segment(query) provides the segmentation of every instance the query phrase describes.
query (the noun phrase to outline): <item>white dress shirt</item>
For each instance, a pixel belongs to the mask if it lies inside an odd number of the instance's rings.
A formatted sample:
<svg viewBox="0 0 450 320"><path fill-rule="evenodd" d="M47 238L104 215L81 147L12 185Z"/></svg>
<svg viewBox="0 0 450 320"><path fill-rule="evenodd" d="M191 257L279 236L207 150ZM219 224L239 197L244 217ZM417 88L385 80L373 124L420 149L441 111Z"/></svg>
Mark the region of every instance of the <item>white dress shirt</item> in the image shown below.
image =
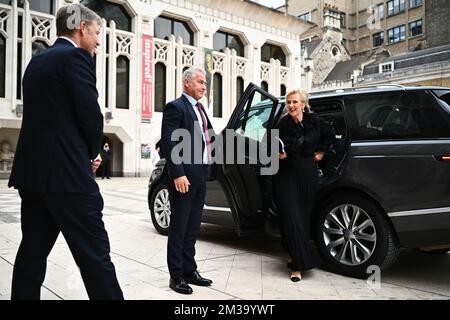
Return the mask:
<svg viewBox="0 0 450 320"><path fill-rule="evenodd" d="M205 147L203 151L203 164L208 164L208 159L207 148L206 139L203 128L204 128L202 118L196 105L198 101L189 95L183 92L183 95L187 98L191 105L197 117L198 122L202 133L202 137L205 144ZM204 113L207 112L203 108ZM205 115L205 120L206 118L206 113Z"/></svg>

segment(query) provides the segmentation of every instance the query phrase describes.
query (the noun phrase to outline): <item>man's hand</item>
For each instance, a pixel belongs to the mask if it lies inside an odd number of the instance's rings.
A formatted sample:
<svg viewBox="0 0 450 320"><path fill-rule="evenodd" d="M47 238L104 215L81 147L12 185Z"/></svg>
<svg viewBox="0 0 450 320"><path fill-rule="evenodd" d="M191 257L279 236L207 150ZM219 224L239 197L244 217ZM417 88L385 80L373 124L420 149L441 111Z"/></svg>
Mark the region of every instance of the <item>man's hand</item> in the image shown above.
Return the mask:
<svg viewBox="0 0 450 320"><path fill-rule="evenodd" d="M324 156L324 152L320 151L316 152L314 154L314 161L316 161L317 162L322 160Z"/></svg>
<svg viewBox="0 0 450 320"><path fill-rule="evenodd" d="M285 151L284 153L280 153L279 155L279 159L282 160L286 159L287 158L287 154Z"/></svg>
<svg viewBox="0 0 450 320"><path fill-rule="evenodd" d="M175 187L178 192L182 193L186 193L189 191L189 187L190 183L186 176L182 176L175 179L174 180Z"/></svg>
<svg viewBox="0 0 450 320"><path fill-rule="evenodd" d="M101 164L101 160L96 160L92 162L92 168L94 174L98 168Z"/></svg>

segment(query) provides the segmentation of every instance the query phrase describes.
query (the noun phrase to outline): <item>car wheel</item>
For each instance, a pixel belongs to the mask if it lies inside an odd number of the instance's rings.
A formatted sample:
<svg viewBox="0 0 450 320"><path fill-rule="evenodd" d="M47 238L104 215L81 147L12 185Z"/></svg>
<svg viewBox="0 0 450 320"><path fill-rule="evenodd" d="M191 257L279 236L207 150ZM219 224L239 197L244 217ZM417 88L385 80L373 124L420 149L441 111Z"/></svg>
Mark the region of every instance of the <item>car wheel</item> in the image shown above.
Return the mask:
<svg viewBox="0 0 450 320"><path fill-rule="evenodd" d="M393 229L388 222L384 213L374 202L367 198L350 194L342 194L329 200L320 212L315 227L316 242L319 253L327 268L336 273L359 278L368 278L373 272L372 266L377 266L382 270L388 268L397 258L399 250Z"/></svg>
<svg viewBox="0 0 450 320"><path fill-rule="evenodd" d="M170 223L171 210L170 209L169 193L167 187L162 184L158 184L155 188L150 196L149 206L152 222L155 228L160 234L167 235Z"/></svg>

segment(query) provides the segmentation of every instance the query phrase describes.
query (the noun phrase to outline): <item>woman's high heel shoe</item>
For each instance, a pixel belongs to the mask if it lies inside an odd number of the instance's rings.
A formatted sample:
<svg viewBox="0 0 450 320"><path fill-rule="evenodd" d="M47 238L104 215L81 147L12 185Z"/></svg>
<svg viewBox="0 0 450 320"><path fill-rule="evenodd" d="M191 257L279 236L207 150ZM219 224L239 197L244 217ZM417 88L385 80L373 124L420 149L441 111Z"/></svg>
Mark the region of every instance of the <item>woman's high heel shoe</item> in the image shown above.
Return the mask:
<svg viewBox="0 0 450 320"><path fill-rule="evenodd" d="M302 277L301 278L301 273L299 272L292 272L291 277L291 281L294 282L298 282L300 281Z"/></svg>

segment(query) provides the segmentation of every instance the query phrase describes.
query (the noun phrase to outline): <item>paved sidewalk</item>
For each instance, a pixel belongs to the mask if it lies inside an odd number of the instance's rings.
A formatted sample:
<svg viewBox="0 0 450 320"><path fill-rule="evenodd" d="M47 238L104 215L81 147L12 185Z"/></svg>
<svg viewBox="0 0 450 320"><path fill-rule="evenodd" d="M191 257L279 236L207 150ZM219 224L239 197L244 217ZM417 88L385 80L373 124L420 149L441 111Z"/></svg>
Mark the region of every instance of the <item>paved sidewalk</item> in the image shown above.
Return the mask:
<svg viewBox="0 0 450 320"><path fill-rule="evenodd" d="M238 238L231 229L207 224L203 224L196 248L199 269L205 277L213 279L213 287L193 287L194 294L187 296L177 294L168 288L169 276L166 264L166 237L158 234L151 223L147 202L147 178L113 178L109 180L98 180L105 201L104 220L111 242L112 258L126 299L224 300L246 299L450 299L450 254L436 256L405 250L394 267L382 274L380 288L370 288L366 281L344 277L317 268L307 274L304 280L297 283L291 282L285 263L287 257L277 238L266 235ZM6 187L7 180L0 180L0 299L9 299L13 263L21 237L20 226L20 199L16 191ZM49 258L47 273L42 292L42 299L87 299L79 273L64 239L60 236Z"/></svg>

